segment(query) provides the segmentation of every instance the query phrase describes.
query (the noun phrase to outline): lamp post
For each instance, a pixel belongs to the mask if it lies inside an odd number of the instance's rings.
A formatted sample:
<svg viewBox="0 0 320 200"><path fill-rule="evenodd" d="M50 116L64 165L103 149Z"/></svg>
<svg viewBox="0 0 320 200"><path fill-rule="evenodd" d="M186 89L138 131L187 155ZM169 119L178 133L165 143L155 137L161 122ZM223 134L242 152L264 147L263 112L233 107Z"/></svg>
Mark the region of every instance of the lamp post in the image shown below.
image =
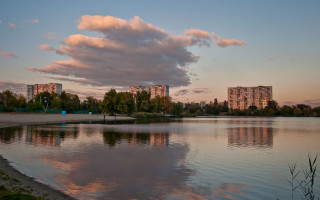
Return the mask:
<svg viewBox="0 0 320 200"><path fill-rule="evenodd" d="M45 113L46 113L48 106L48 104L47 97L44 97L46 105Z"/></svg>

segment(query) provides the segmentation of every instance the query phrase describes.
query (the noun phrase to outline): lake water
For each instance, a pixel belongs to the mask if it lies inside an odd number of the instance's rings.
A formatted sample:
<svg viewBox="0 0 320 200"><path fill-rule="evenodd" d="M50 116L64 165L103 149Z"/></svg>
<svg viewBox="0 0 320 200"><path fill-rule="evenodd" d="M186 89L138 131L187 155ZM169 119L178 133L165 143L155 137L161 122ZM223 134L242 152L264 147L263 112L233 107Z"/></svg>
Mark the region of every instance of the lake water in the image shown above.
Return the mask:
<svg viewBox="0 0 320 200"><path fill-rule="evenodd" d="M308 154L314 157L320 150L320 118L235 118L193 118L160 123L98 124L77 124L73 123L48 125L23 126L0 129L0 152L3 157L9 160L15 168L78 199L167 199L171 200L182 199L291 199L291 190L286 178L290 178L288 165L296 163L299 170L306 167L308 163ZM315 190L319 194L320 185L317 180ZM296 200L301 198L296 190Z"/></svg>

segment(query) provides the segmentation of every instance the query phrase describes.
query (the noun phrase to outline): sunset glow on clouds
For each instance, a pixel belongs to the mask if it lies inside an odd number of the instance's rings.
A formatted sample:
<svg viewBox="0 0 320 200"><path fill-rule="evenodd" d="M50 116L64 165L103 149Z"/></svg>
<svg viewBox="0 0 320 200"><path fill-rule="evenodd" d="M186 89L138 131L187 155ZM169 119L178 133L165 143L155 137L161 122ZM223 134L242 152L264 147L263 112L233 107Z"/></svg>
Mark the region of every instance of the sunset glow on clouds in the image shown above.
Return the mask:
<svg viewBox="0 0 320 200"><path fill-rule="evenodd" d="M13 58L18 57L13 54L9 52L4 51L0 51L0 55L4 55L6 57L4 58L10 59L8 58Z"/></svg>
<svg viewBox="0 0 320 200"><path fill-rule="evenodd" d="M13 88L13 83L30 84L55 82L63 84L63 90L78 91L82 96L86 94L95 94L99 97L111 88L115 88L119 91L128 91L128 86L137 85L166 84L170 86L170 96L176 101L188 102L211 101L216 97L220 101L227 100L227 87L244 86L272 85L274 98L282 105L286 102L302 103L307 102L313 105L318 104L320 83L319 75L320 51L320 27L316 25L320 18L320 1L312 0L307 2L297 1L282 1L277 3L266 1L253 2L247 1L225 1L205 0L201 3L194 1L130 1L123 3L116 1L100 1L93 3L82 1L75 3L71 1L18 1L3 1L0 7L0 81L8 83L8 87ZM209 90L195 91L196 88ZM17 91L21 91L17 84Z"/></svg>
<svg viewBox="0 0 320 200"><path fill-rule="evenodd" d="M54 51L54 48L46 44L41 44L43 45L39 45L38 48L43 50L46 51Z"/></svg>
<svg viewBox="0 0 320 200"><path fill-rule="evenodd" d="M73 58L69 61L56 61L49 65L43 68L28 68L32 71L64 76L66 80L87 84L101 86L123 86L138 85L167 84L173 87L182 86L186 86L190 84L190 79L187 72L188 65L197 61L199 58L187 49L191 46L210 46L214 38L211 34L205 31L194 29L186 30L184 35L172 35L164 30L145 22L137 16L129 20L120 19L112 16L88 15L83 15L79 21L78 29L102 33L104 37L94 37L78 34L71 35L64 40L64 46L60 46L59 52ZM242 45L246 42L232 40L226 40L223 44L217 43L219 46ZM44 44L37 47L43 50L48 51L55 51L51 46Z"/></svg>

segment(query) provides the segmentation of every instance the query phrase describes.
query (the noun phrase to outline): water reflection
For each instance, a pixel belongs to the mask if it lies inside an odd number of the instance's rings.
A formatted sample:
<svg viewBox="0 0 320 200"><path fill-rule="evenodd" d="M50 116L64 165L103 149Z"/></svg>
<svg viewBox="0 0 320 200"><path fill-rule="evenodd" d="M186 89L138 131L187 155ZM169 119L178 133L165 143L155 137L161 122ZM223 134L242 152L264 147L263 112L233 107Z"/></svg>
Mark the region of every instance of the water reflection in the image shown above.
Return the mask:
<svg viewBox="0 0 320 200"><path fill-rule="evenodd" d="M0 131L0 141L4 143L9 144L17 140L20 141L24 134L24 130L22 126L19 127L11 127L1 128Z"/></svg>
<svg viewBox="0 0 320 200"><path fill-rule="evenodd" d="M103 137L105 142L112 147L112 151L104 146L84 145L79 152L73 152L71 162L69 157L64 154L54 155L47 154L43 159L50 160L49 164L56 168L58 167L66 169L65 173L56 176L56 180L68 193L81 199L107 199L113 197L110 199L151 199L151 197L158 197L155 199L163 199L174 190L186 188L186 180L196 172L186 166L184 161L189 149L188 145L173 144L170 148L156 148L152 145L165 145L169 138L168 134L160 134L156 136L151 136L147 134L134 134L111 132L104 132ZM66 166L60 163L67 163L67 168ZM146 151L146 147L151 149Z"/></svg>
<svg viewBox="0 0 320 200"><path fill-rule="evenodd" d="M109 147L113 147L117 144L119 144L125 142L135 145L136 144L149 144L150 146L163 147L168 146L169 144L169 133L131 133L127 133L112 131L105 130L103 133L103 137L104 143L109 145Z"/></svg>
<svg viewBox="0 0 320 200"><path fill-rule="evenodd" d="M259 127L235 127L237 128L232 128L228 129L228 146L235 147L247 147L266 148L272 148L273 146L273 128Z"/></svg>
<svg viewBox="0 0 320 200"><path fill-rule="evenodd" d="M67 138L77 138L78 134L79 131L77 127L68 127L64 125L62 126L26 126L26 137L25 139L27 144L40 145L53 146L55 147L60 146L61 142Z"/></svg>

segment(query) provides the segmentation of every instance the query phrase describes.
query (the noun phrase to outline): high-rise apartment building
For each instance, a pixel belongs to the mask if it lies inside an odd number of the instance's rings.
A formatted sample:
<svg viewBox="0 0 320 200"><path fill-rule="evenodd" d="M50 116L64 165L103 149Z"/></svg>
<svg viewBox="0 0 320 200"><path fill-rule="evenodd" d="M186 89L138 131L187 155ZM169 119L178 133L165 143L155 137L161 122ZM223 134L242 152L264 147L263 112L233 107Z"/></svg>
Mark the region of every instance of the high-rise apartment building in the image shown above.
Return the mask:
<svg viewBox="0 0 320 200"><path fill-rule="evenodd" d="M247 109L251 106L255 106L259 109L265 108L267 105L268 101L272 101L273 100L272 95L272 86L268 86L248 87L243 87L237 86L239 87L229 87L228 90L228 105L230 109Z"/></svg>
<svg viewBox="0 0 320 200"><path fill-rule="evenodd" d="M50 92L48 93L54 92L58 94L61 94L62 92L62 84L56 83L49 83L47 84L43 84L27 85L27 101L33 100L37 95L43 92Z"/></svg>
<svg viewBox="0 0 320 200"><path fill-rule="evenodd" d="M169 96L169 86L167 85L154 85L152 86L148 86L150 87L144 86L130 86L128 91L134 95L136 95L138 91L139 92L145 91L150 92L151 98L152 99L156 97L157 96L163 97L165 96Z"/></svg>
<svg viewBox="0 0 320 200"><path fill-rule="evenodd" d="M149 92L149 87L145 86L130 86L129 88L129 92L133 94L134 95L135 95L139 92L145 91Z"/></svg>
<svg viewBox="0 0 320 200"><path fill-rule="evenodd" d="M149 87L150 91L151 99L155 98L157 96L162 97L167 96L168 98L169 94L169 86L167 85L153 85L155 86L151 86Z"/></svg>

